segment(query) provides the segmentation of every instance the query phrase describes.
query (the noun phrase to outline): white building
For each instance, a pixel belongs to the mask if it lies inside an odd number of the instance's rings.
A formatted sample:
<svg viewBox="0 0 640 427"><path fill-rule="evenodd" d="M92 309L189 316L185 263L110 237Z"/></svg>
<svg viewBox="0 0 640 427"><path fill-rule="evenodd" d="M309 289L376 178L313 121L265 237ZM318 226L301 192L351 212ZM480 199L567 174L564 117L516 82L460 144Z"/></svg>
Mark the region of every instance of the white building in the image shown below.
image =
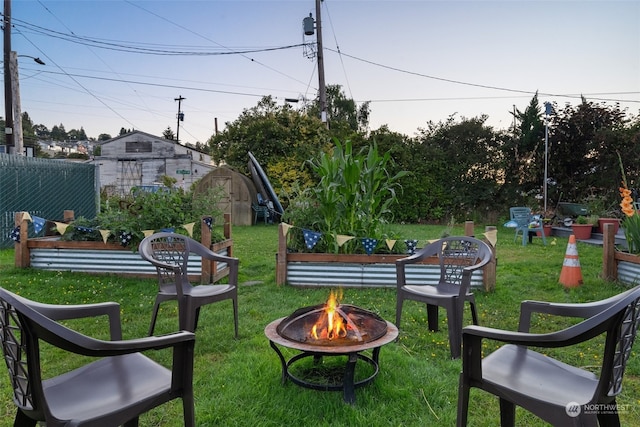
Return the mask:
<svg viewBox="0 0 640 427"><path fill-rule="evenodd" d="M164 175L177 179L177 185L187 189L196 181L214 169L210 156L167 139L138 131L134 131L97 144L100 148L100 155L93 158L92 162L98 165L100 182L101 187L112 193L126 194L135 186L151 186L160 184Z"/></svg>

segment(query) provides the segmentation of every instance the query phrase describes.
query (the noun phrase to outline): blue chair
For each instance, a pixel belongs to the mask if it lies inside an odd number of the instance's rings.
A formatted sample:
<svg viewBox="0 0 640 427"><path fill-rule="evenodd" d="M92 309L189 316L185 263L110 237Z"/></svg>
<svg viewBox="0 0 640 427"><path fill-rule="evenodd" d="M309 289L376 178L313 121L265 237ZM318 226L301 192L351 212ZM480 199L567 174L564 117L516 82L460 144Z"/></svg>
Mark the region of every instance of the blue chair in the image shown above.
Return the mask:
<svg viewBox="0 0 640 427"><path fill-rule="evenodd" d="M514 242L516 241L520 232L522 235L522 245L526 246L529 237L529 233L534 233L539 231L542 237L543 243L546 246L546 240L544 232L543 225L540 215L534 215L529 207L510 207L510 219L515 225L516 234L515 232Z"/></svg>

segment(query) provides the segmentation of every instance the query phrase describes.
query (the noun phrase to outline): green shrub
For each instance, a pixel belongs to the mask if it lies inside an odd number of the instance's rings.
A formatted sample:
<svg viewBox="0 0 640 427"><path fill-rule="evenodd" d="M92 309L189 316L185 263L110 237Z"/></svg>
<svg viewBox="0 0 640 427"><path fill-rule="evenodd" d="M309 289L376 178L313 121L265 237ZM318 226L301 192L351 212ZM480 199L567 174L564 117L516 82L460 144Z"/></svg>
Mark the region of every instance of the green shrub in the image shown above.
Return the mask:
<svg viewBox="0 0 640 427"><path fill-rule="evenodd" d="M210 189L204 193L198 193L196 198L192 191L185 191L181 189L168 188L164 191L151 192L135 189L129 195L105 197L101 204L101 212L94 219L77 218L62 236L62 240L83 241L102 241L100 230L110 230L108 241L121 243L120 234L124 233L132 235L128 246L135 248L144 237L144 231L149 230L159 231L163 229L174 229L176 233L187 234L187 230L181 226L194 222L193 236L197 241L200 237L201 223L200 219L204 216L212 216L218 223L222 217L222 213L217 206L223 195L222 189L219 187ZM215 241L224 239L214 233L212 237Z"/></svg>

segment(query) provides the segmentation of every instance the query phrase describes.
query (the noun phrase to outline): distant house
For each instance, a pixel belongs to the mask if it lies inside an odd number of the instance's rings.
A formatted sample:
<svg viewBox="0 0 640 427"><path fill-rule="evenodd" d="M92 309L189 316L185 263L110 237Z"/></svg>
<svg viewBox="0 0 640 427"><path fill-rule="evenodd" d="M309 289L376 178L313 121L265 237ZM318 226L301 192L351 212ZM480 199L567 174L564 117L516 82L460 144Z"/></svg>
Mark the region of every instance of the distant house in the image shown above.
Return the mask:
<svg viewBox="0 0 640 427"><path fill-rule="evenodd" d="M101 187L111 193L127 194L133 187L146 186L156 186L162 182L162 177L166 175L177 179L177 185L187 189L196 181L214 169L210 156L167 139L138 131L135 131L98 143L100 155L93 158L92 162L98 165Z"/></svg>

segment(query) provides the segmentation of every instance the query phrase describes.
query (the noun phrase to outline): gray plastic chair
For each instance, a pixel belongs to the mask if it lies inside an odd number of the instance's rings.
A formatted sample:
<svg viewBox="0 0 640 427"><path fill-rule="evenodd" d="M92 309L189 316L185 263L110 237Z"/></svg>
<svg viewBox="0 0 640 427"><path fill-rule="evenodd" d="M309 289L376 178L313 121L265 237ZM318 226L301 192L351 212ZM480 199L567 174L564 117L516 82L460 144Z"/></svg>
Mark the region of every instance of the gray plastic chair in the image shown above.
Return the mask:
<svg viewBox="0 0 640 427"><path fill-rule="evenodd" d="M158 337L121 340L120 308L117 303L107 303L83 305L54 305L37 303L0 288L0 325L2 348L9 372L14 404L18 407L13 426L35 427L38 421L49 427L62 426L137 426L139 415L178 397L183 400L184 426L195 427L194 401L192 385L195 335L185 331ZM43 365L48 357L41 357L40 346L42 341L67 352L96 358L93 362L51 378L43 378ZM111 341L98 340L72 330L60 324L57 320L86 318L108 315ZM167 369L146 356L141 352L169 348L173 350L172 369Z"/></svg>
<svg viewBox="0 0 640 427"><path fill-rule="evenodd" d="M500 398L500 418L502 426L515 426L515 405L529 411L550 424L560 426L620 426L615 397L621 392L624 372L640 322L640 285L621 294L601 301L583 304L570 304L524 301L521 306L519 332L512 332L477 326L466 327L463 331L463 369L460 376L457 426L467 426L470 388L475 387L486 391ZM566 364L527 347L552 348L568 347L597 337L604 333L606 337L598 375L584 369ZM542 313L560 316L587 318L578 324L557 332L541 334L528 333L532 313ZM482 359L484 338L508 343Z"/></svg>
<svg viewBox="0 0 640 427"><path fill-rule="evenodd" d="M510 207L510 220L516 222L514 242L517 240L519 234L522 234L522 245L526 246L528 239L530 239L530 233L535 234L533 233L540 232L544 245L546 245L546 239L542 220L539 215L534 215L529 207Z"/></svg>
<svg viewBox="0 0 640 427"><path fill-rule="evenodd" d="M460 236L444 238L430 244L408 257L396 261L397 289L396 326L400 328L403 304L405 300L413 300L426 303L427 309L429 330L438 331L438 306L446 308L448 323L448 332L451 355L454 359L460 357L462 325L465 301L469 302L473 324L478 324L474 295L471 290L471 276L474 271L482 268L492 260L493 256L491 248L484 242L471 237ZM407 277L407 266L435 256L439 259L440 277L437 285L421 283L413 283Z"/></svg>
<svg viewBox="0 0 640 427"><path fill-rule="evenodd" d="M149 236L142 240L139 246L140 255L156 267L159 288L154 305L149 335L153 334L160 305L164 301L174 300L178 302L179 318L179 329L195 332L198 322L200 308L205 305L229 299L232 301L233 307L235 337L238 338L238 317L237 290L239 259L215 253L196 241L186 236L174 233L160 232ZM193 285L189 282L188 269L189 257L191 253L198 255L204 260L215 261L226 264L229 269L228 284Z"/></svg>

